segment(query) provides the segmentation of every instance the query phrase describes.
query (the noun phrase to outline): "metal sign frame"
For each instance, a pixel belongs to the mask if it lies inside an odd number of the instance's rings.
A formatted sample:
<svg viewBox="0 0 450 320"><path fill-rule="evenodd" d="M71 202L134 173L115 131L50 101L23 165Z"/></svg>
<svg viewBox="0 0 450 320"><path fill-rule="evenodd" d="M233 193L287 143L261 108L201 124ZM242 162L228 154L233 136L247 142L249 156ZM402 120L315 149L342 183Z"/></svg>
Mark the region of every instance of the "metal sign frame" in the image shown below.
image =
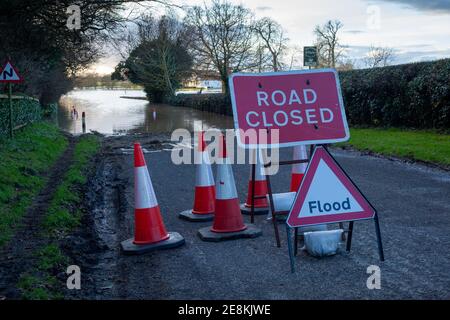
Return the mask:
<svg viewBox="0 0 450 320"><path fill-rule="evenodd" d="M343 231L347 233L346 250L349 253L351 249L352 238L353 232L353 226L355 221L364 220L374 220L378 251L380 261L385 261L382 241L379 220L377 211L367 198L346 172L334 158L328 150L325 145L315 145L314 148L314 152L319 147L324 149L327 154L332 158L338 167L354 186L364 199L370 206L373 210L374 214L372 218L368 218L351 220L343 220L339 223L349 222L349 228ZM291 272L294 273L295 271L295 264L294 257L297 253L297 231L301 226L290 227L286 222L286 227L288 248L288 252L290 260ZM291 232L293 229L295 232L295 237L294 250L292 247L292 237ZM331 222L329 223L321 223L324 224L333 224L337 222ZM310 169L309 168L310 162L309 162L306 170ZM299 192L297 192L297 199Z"/></svg>

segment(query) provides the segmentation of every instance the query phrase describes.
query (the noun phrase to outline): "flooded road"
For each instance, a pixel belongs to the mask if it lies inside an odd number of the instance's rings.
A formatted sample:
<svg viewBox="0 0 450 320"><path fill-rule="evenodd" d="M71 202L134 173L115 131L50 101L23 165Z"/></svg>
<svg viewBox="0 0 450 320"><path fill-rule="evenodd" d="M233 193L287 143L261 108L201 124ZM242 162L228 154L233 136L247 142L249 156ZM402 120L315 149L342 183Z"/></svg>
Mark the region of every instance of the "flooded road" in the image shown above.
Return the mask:
<svg viewBox="0 0 450 320"><path fill-rule="evenodd" d="M233 119L230 117L188 108L151 104L145 100L120 98L124 96L139 98L145 97L145 92L138 90L102 90L74 90L61 98L58 113L58 125L64 130L74 134L79 134L83 132L82 123L82 112L86 113L86 132L95 131L106 134L146 133L171 132L178 128L184 128L191 131L211 128L218 128L222 129L233 128ZM72 116L71 112L73 105L78 113L78 118Z"/></svg>

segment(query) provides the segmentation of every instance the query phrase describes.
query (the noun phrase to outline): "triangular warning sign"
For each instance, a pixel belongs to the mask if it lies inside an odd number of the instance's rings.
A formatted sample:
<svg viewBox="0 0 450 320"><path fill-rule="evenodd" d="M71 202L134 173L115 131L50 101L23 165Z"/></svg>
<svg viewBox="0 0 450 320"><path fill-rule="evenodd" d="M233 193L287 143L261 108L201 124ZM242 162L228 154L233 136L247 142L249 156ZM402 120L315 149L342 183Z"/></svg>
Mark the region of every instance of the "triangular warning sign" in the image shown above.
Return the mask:
<svg viewBox="0 0 450 320"><path fill-rule="evenodd" d="M312 225L350 221L373 218L375 214L375 210L364 196L327 150L324 147L320 146L315 149L289 215L287 222L289 226L294 227Z"/></svg>
<svg viewBox="0 0 450 320"><path fill-rule="evenodd" d="M10 61L7 61L3 68L1 69L0 76L0 82L5 83L11 82L12 83L17 83L22 81L22 79L20 75L19 75L17 71L11 63Z"/></svg>

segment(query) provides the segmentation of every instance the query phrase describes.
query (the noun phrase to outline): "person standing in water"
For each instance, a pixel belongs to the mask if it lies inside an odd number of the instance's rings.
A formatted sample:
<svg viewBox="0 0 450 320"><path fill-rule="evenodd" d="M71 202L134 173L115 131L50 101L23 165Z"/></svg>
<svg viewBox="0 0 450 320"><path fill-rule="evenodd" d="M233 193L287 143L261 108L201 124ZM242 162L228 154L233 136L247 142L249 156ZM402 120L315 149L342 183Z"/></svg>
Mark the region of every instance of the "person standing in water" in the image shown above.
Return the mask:
<svg viewBox="0 0 450 320"><path fill-rule="evenodd" d="M72 106L71 116L73 120L77 120L78 118L78 112L75 107L76 106Z"/></svg>

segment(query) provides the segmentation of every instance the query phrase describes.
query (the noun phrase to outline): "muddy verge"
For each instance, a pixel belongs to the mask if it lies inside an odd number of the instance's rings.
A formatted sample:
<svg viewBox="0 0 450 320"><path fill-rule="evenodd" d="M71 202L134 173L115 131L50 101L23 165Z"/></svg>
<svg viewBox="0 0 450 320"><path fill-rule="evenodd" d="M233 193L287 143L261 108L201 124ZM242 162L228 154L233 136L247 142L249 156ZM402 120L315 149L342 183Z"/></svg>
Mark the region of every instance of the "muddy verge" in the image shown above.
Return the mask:
<svg viewBox="0 0 450 320"><path fill-rule="evenodd" d="M133 157L133 143L139 140L145 153L158 152L171 147L168 135L163 134L159 135L135 135L104 137L101 150L95 160L96 164L84 191L84 207L85 214L82 221L82 225L77 232L68 237L63 246L64 251L71 259L72 263L79 266L81 271L81 290L71 290L65 289L64 295L66 299L112 299L126 296L126 290L120 285L123 281L123 270L118 266L120 259L120 242L128 231L121 232L120 227L124 218L131 207L124 195L126 186L134 182L122 174L123 169L124 157Z"/></svg>

